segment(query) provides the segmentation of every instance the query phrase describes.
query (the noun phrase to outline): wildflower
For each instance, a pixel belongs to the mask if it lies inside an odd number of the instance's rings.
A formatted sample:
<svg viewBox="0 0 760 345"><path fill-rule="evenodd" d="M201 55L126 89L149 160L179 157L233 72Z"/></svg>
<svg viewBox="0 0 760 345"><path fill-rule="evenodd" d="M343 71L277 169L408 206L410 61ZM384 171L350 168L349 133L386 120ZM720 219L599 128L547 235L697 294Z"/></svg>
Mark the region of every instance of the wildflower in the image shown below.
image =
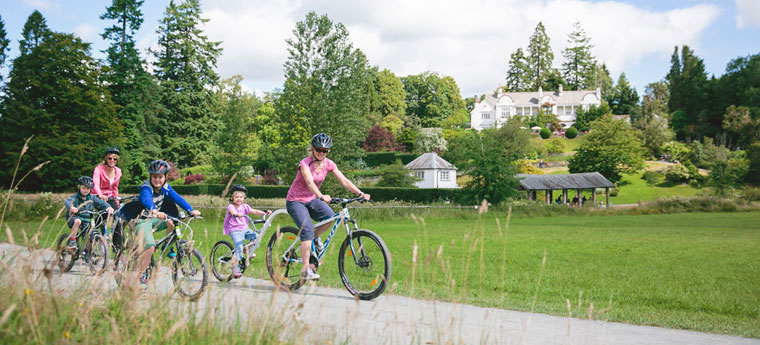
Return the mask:
<svg viewBox="0 0 760 345"><path fill-rule="evenodd" d="M71 332L67 331L65 333L64 331L64 336L66 339L70 339L70 333Z"/></svg>

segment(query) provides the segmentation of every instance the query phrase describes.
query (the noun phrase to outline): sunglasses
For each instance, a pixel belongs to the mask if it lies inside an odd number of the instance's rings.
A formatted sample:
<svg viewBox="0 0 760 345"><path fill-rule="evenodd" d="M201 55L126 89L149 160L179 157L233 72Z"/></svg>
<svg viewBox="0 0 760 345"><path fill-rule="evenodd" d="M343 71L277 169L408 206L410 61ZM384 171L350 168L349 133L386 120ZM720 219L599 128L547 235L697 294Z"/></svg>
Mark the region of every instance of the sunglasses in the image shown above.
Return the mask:
<svg viewBox="0 0 760 345"><path fill-rule="evenodd" d="M120 158L110 157L105 158L110 161L118 161L119 159Z"/></svg>
<svg viewBox="0 0 760 345"><path fill-rule="evenodd" d="M313 149L317 152L322 153L329 153L330 150L328 149L318 148Z"/></svg>

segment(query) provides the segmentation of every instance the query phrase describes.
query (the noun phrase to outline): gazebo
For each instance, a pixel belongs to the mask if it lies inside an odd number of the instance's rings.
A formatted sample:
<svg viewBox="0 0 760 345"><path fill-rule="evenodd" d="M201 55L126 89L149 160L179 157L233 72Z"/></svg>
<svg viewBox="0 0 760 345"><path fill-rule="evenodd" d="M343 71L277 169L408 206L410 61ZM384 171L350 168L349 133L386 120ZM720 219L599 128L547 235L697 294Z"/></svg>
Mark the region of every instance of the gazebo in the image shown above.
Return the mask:
<svg viewBox="0 0 760 345"><path fill-rule="evenodd" d="M578 203L581 207L583 203L581 196L583 190L592 190L592 203L596 204L596 188L605 188L607 208L610 206L610 200L609 189L616 186L598 172L592 172L590 173L582 173L559 175L538 175L520 174L516 175L521 184L520 189L527 191L528 199L535 200L537 191L541 190L546 192L545 200L547 204L551 204L553 200L553 190L562 190L562 204L567 203L568 190L576 190L579 197Z"/></svg>

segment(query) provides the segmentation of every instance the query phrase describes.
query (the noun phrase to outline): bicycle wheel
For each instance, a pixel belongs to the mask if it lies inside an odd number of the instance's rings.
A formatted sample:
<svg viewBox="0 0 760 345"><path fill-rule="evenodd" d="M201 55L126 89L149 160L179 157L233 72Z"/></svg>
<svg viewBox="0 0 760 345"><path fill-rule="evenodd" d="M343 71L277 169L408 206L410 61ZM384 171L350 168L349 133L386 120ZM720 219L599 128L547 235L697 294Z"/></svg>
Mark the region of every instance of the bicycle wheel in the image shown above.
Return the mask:
<svg viewBox="0 0 760 345"><path fill-rule="evenodd" d="M301 263L297 262L300 258L300 240L298 234L298 229L291 227L282 227L280 230L272 235L268 244L266 256L266 262L270 277L278 287L292 291L301 287L306 282L301 279ZM313 253L309 261L317 267L319 263Z"/></svg>
<svg viewBox="0 0 760 345"><path fill-rule="evenodd" d="M226 241L222 240L217 242L213 247L211 252L210 259L213 274L220 282L228 282L232 277L232 268L234 253L233 245Z"/></svg>
<svg viewBox="0 0 760 345"><path fill-rule="evenodd" d="M184 253L180 253L173 262L172 269L172 278L177 291L181 296L194 301L202 296L208 283L208 269L203 255L197 250L192 248L186 247Z"/></svg>
<svg viewBox="0 0 760 345"><path fill-rule="evenodd" d="M99 273L104 271L108 263L109 254L108 245L106 240L103 236L99 234L95 234L92 238L90 245L89 253L87 259L87 264L91 272L95 274Z"/></svg>
<svg viewBox="0 0 760 345"><path fill-rule="evenodd" d="M71 270L77 257L77 253L78 249L69 249L67 245L70 233L61 234L57 242L56 249L56 254L57 264L61 272L67 272Z"/></svg>
<svg viewBox="0 0 760 345"><path fill-rule="evenodd" d="M344 285L351 294L362 300L370 300L376 298L385 290L391 275L391 260L389 252L383 240L376 234L369 230L360 229L353 232L351 240L347 237L342 244L339 252L338 263L339 274Z"/></svg>

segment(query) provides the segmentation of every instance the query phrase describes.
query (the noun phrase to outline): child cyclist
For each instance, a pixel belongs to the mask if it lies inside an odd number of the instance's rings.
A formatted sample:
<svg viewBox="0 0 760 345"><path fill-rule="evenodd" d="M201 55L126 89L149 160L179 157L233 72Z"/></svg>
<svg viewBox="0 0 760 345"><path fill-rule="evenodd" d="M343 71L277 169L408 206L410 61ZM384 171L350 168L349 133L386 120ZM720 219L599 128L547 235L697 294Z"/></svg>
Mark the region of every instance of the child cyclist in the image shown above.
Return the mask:
<svg viewBox="0 0 760 345"><path fill-rule="evenodd" d="M254 241L258 235L250 229L246 218L242 218L251 213L262 216L271 214L271 210L263 211L253 209L247 204L242 203L246 196L247 190L245 186L237 184L231 187L231 197L223 225L223 231L225 235L229 235L234 245L234 258L232 264L232 273L234 278L238 278L242 276L238 263L242 259L242 251L244 240Z"/></svg>
<svg viewBox="0 0 760 345"><path fill-rule="evenodd" d="M91 216L80 215L79 212L82 211L107 210L110 215L114 212L113 208L105 202L95 196L90 194L91 189L95 186L93 179L87 176L83 176L76 179L78 191L66 199L64 203L67 213L66 215L68 227L72 230L69 239L67 246L71 248L76 247L76 239L78 231L82 224L87 224L84 226L89 226L89 220Z"/></svg>
<svg viewBox="0 0 760 345"><path fill-rule="evenodd" d="M150 263L150 259L155 251L156 244L153 234L154 230L166 229L167 234L174 230L174 223L167 219L167 215L178 216L177 205L194 216L199 216L200 212L196 210L166 183L166 176L170 169L169 164L162 160L153 160L148 167L150 178L139 187L139 202L137 206L142 209L136 224L138 238L142 237L144 244L144 251L139 258L137 272L144 272Z"/></svg>

